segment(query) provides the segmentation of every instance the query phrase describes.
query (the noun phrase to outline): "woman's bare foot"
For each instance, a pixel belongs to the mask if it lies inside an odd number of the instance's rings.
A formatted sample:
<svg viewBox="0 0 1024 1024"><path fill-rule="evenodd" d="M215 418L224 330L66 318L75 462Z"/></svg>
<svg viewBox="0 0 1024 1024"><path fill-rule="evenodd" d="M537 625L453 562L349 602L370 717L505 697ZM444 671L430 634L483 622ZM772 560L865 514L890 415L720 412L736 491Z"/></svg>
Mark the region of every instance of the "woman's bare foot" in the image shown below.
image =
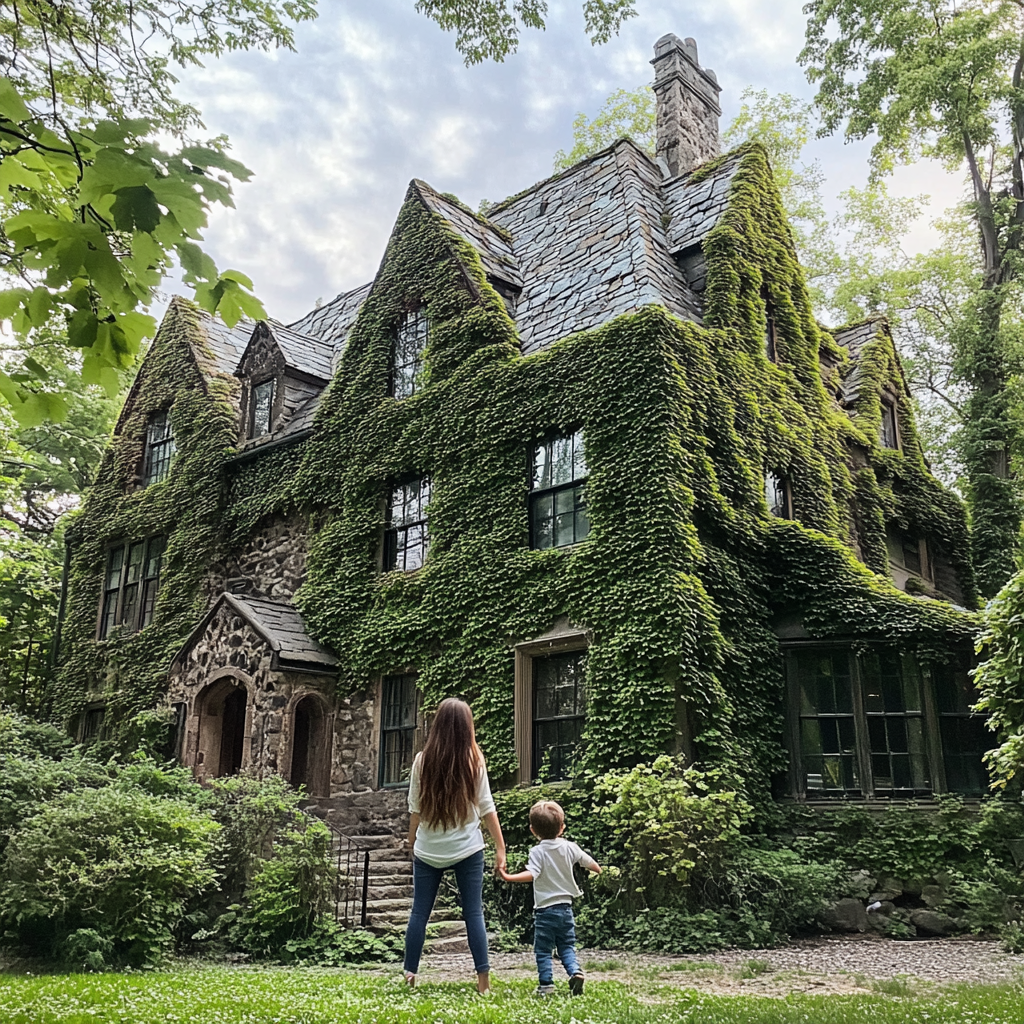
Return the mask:
<svg viewBox="0 0 1024 1024"><path fill-rule="evenodd" d="M482 972L477 975L477 988L479 994L488 994L490 991L490 987L489 972Z"/></svg>

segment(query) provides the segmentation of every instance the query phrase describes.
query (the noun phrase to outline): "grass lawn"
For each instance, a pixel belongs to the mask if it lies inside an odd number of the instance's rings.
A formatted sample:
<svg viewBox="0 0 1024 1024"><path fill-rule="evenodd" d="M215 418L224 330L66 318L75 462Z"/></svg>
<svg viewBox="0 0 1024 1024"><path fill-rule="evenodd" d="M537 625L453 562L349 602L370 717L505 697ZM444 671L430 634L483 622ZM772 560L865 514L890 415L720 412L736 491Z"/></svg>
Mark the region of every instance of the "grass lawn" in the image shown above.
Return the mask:
<svg viewBox="0 0 1024 1024"><path fill-rule="evenodd" d="M1020 1024L1024 1019L1024 985L931 987L926 994L796 995L784 997L708 995L643 978L627 983L612 981L589 983L586 995L572 1001L564 994L541 1002L532 996L533 982L497 980L492 998L479 999L469 983L425 983L413 993L405 989L396 969L387 973L337 969L236 968L200 967L157 973L86 975L0 975L0 1020L5 1024L217 1024L313 1024L338 1021L367 1024L591 1024L843 1024Z"/></svg>

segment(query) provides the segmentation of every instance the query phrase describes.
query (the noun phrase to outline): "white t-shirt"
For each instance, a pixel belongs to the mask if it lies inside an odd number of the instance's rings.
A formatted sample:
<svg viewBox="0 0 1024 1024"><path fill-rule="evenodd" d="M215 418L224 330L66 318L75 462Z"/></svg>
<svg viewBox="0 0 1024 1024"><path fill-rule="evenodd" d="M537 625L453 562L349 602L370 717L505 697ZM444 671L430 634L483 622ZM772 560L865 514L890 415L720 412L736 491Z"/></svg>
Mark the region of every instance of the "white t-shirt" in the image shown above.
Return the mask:
<svg viewBox="0 0 1024 1024"><path fill-rule="evenodd" d="M482 761L475 802L470 809L470 818L461 825L449 830L434 829L421 820L416 833L413 851L415 856L429 865L440 868L448 867L483 849L484 840L480 826L480 818L496 809L491 793L485 765ZM409 813L420 813L420 783L422 754L416 754L411 771L408 798Z"/></svg>
<svg viewBox="0 0 1024 1024"><path fill-rule="evenodd" d="M579 864L588 869L597 866L596 861L576 844L564 838L544 839L531 850L526 869L533 877L534 899L535 908L539 909L561 903L571 903L573 898L582 894L574 878L573 865Z"/></svg>

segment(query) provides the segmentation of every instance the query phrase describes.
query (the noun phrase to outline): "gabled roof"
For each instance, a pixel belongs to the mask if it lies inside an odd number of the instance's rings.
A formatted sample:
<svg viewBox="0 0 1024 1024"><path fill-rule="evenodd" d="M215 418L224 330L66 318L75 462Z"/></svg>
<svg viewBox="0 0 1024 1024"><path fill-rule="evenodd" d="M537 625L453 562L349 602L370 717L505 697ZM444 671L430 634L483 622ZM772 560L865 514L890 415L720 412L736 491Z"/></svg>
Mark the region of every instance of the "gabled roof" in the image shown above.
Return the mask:
<svg viewBox="0 0 1024 1024"><path fill-rule="evenodd" d="M733 154L725 159L714 171L694 182L695 173L666 181L663 187L666 211L669 218L667 241L670 252L678 253L702 241L724 213L732 180L740 164L741 154Z"/></svg>
<svg viewBox="0 0 1024 1024"><path fill-rule="evenodd" d="M518 288L522 288L523 282L518 261L509 240L488 220L469 211L460 204L437 192L425 182L414 178L412 185L428 209L445 219L453 229L476 249L487 273Z"/></svg>
<svg viewBox="0 0 1024 1024"><path fill-rule="evenodd" d="M236 367L253 333L255 325L251 319L243 318L233 327L229 328L224 322L215 316L204 311L199 310L200 324L213 365L209 368L223 374L233 375ZM206 354L200 354L201 359Z"/></svg>
<svg viewBox="0 0 1024 1024"><path fill-rule="evenodd" d="M864 375L860 360L863 351L881 332L888 333L888 325L883 317L878 316L832 331L833 336L838 345L847 349L851 359L851 366L842 382L842 399L844 406L851 407L859 398L864 379Z"/></svg>
<svg viewBox="0 0 1024 1024"><path fill-rule="evenodd" d="M349 332L354 323L360 307L372 288L371 282L350 291L342 293L330 302L313 310L297 321L288 325L291 330L316 339L332 348L335 361L343 349Z"/></svg>
<svg viewBox="0 0 1024 1024"><path fill-rule="evenodd" d="M331 379L333 350L330 345L317 338L306 335L286 326L275 320L265 320L256 325L252 332L246 348L233 371L236 375L240 375L248 348L256 338L259 332L260 324L264 326L280 352L288 368L319 379L325 383Z"/></svg>
<svg viewBox="0 0 1024 1024"><path fill-rule="evenodd" d="M222 593L171 660L171 667L180 662L184 656L202 637L213 618L222 607L226 606L243 618L253 630L265 640L273 653L273 670L284 669L291 667L315 671L328 671L337 666L337 660L330 652L307 634L301 614L294 606L259 598Z"/></svg>

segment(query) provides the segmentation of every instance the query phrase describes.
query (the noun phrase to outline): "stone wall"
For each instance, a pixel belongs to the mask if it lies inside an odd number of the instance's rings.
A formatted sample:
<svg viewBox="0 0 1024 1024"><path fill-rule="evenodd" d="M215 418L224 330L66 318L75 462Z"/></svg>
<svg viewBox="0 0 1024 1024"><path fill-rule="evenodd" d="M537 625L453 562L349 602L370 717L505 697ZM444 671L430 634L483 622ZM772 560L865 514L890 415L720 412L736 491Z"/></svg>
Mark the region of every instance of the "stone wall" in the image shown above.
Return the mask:
<svg viewBox="0 0 1024 1024"><path fill-rule="evenodd" d="M303 516L293 515L289 517L277 517L260 525L240 550L233 552L219 565L213 568L208 581L207 590L211 602L225 591L235 594L262 597L283 602L291 599L303 581L305 574L307 554L307 525Z"/></svg>

